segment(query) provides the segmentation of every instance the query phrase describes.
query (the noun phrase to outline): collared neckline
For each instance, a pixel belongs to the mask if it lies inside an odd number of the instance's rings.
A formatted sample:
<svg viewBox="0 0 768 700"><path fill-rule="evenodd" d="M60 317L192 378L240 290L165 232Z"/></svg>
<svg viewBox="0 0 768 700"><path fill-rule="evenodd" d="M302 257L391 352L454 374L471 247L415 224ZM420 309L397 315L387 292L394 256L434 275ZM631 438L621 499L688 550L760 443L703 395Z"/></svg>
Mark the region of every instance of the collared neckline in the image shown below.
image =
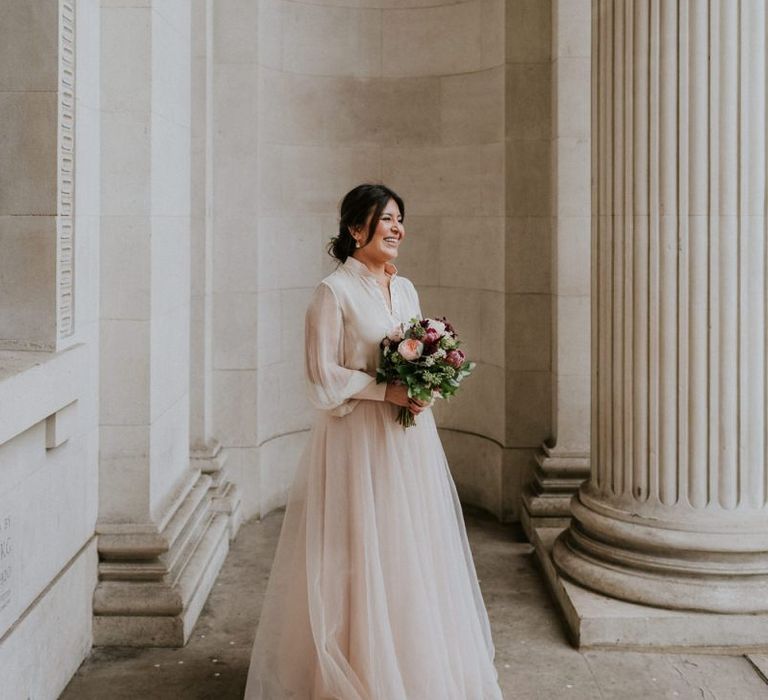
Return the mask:
<svg viewBox="0 0 768 700"><path fill-rule="evenodd" d="M377 281L379 280L374 273L363 263L350 255L348 256L343 264L347 270L363 277L369 277ZM397 275L397 268L392 262L386 262L384 268L387 275L392 279Z"/></svg>

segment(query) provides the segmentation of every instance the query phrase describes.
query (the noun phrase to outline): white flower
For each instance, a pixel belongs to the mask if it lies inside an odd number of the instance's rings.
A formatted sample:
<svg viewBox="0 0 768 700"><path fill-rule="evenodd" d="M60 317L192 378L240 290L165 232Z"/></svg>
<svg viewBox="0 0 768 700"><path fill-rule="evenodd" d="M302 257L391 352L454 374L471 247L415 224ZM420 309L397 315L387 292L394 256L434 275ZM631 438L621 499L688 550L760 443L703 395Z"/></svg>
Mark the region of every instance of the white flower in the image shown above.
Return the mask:
<svg viewBox="0 0 768 700"><path fill-rule="evenodd" d="M429 357L432 357L436 359L441 359L445 357L447 353L443 348L439 348Z"/></svg>
<svg viewBox="0 0 768 700"><path fill-rule="evenodd" d="M404 334L403 324L398 324L400 325L396 326L387 333L387 336L391 341L396 342L403 340Z"/></svg>
<svg viewBox="0 0 768 700"><path fill-rule="evenodd" d="M445 323L434 319L427 319L428 323L428 328L431 328L437 331L439 335L442 335L445 331L446 328Z"/></svg>

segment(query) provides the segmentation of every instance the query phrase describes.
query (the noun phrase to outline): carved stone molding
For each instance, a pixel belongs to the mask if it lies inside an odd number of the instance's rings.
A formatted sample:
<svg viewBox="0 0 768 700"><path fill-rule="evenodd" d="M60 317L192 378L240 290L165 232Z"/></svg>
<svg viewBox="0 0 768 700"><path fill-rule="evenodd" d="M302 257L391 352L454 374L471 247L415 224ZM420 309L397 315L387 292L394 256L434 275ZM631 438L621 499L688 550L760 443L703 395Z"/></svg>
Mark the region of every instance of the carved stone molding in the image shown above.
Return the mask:
<svg viewBox="0 0 768 700"><path fill-rule="evenodd" d="M75 176L75 3L71 0L60 0L59 43L58 135L57 210L57 330L60 340L71 336L74 332L74 202Z"/></svg>

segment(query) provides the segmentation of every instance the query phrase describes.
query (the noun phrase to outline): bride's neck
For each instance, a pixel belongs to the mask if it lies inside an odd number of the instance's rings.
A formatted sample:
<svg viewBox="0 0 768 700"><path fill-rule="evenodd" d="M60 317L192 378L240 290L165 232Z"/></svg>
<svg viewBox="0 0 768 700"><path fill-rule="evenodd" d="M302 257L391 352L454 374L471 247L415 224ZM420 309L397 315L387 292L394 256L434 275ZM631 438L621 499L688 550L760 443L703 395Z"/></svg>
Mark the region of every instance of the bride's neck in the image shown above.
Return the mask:
<svg viewBox="0 0 768 700"><path fill-rule="evenodd" d="M353 253L352 256L357 260L362 263L374 274L381 279L386 279L386 262L377 262L373 261L365 260L358 256Z"/></svg>

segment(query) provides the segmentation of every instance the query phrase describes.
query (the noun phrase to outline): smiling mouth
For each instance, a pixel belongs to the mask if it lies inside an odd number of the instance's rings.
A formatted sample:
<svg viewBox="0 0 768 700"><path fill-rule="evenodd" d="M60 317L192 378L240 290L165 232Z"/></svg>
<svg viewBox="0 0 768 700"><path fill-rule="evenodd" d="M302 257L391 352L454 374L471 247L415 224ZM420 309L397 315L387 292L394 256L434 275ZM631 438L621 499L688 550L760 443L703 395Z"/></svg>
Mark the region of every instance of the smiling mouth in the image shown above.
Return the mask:
<svg viewBox="0 0 768 700"><path fill-rule="evenodd" d="M387 243L391 245L396 244L394 245L399 244L399 239L390 237L387 237L383 240Z"/></svg>

